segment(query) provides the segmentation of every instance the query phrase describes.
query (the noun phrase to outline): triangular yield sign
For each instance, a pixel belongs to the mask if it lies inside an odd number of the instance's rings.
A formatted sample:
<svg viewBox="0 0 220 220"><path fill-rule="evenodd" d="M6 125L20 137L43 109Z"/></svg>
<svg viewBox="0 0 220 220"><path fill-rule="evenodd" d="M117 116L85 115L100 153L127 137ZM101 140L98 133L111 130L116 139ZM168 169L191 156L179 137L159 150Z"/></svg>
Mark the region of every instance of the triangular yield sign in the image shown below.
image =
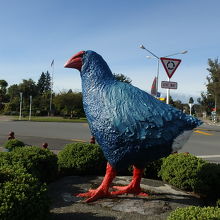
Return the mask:
<svg viewBox="0 0 220 220"><path fill-rule="evenodd" d="M163 57L160 58L160 59L162 63L169 78L171 78L174 73L179 65L181 61L180 59L175 59Z"/></svg>

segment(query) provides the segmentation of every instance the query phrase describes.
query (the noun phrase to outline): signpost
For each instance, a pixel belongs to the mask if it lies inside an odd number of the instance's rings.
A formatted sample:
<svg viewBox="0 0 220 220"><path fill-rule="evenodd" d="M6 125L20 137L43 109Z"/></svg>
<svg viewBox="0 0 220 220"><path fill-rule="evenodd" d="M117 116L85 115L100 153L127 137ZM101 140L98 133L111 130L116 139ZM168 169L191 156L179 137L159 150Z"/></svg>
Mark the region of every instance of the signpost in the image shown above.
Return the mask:
<svg viewBox="0 0 220 220"><path fill-rule="evenodd" d="M166 86L167 90L167 98L166 103L169 104L170 89L171 89L173 88L169 88L173 86L174 87L173 89L177 89L177 82L175 85L175 82L170 82L170 79L173 75L179 65L181 61L180 59L176 59L164 57L161 57L160 59L168 76L168 82L163 84L165 86ZM161 86L163 89L164 87L162 87L162 84L161 85ZM165 80L164 82L166 82Z"/></svg>

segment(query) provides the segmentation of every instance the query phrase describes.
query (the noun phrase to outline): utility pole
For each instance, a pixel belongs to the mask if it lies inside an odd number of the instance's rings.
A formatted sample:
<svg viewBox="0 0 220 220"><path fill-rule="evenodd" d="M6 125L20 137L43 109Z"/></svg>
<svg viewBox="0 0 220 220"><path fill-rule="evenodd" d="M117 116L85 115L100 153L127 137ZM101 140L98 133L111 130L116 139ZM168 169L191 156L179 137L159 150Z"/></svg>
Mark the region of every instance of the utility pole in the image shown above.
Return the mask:
<svg viewBox="0 0 220 220"><path fill-rule="evenodd" d="M30 103L29 116L29 122L31 120L31 116L32 104L32 96L30 96Z"/></svg>
<svg viewBox="0 0 220 220"><path fill-rule="evenodd" d="M21 120L22 112L22 97L23 93L21 91L20 93L20 109L19 120Z"/></svg>
<svg viewBox="0 0 220 220"><path fill-rule="evenodd" d="M52 114L52 106L53 92L53 85L54 71L54 59L51 63L52 70L51 79L51 87L50 102L50 107L49 111L50 113L50 117Z"/></svg>

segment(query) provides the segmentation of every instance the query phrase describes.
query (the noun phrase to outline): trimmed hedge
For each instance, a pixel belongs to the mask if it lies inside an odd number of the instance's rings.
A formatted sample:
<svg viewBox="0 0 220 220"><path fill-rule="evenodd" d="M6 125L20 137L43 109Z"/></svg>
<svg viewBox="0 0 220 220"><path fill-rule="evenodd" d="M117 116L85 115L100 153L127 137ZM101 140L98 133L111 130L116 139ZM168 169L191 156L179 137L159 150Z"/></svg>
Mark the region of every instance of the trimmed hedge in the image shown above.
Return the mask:
<svg viewBox="0 0 220 220"><path fill-rule="evenodd" d="M0 219L5 220L16 220L20 219L25 220L32 220L47 219L49 212L49 200L47 194L47 188L45 184L43 185L39 183L38 179L27 173L25 169L19 166L19 163L14 165L1 165L0 168Z"/></svg>
<svg viewBox="0 0 220 220"><path fill-rule="evenodd" d="M192 155L184 153L179 153L181 154L172 154L163 160L163 165L162 163L161 169L159 173L159 176L161 176L163 181L165 181L179 188L184 190L195 191L196 187L198 190L198 183L202 184L201 183L198 174L201 172L202 168L207 162Z"/></svg>
<svg viewBox="0 0 220 220"><path fill-rule="evenodd" d="M164 159L159 174L162 178L162 180L167 182L181 189L185 190L192 191L199 194L203 197L211 198L216 199L220 198L220 164L209 163L192 155L184 153L178 154L173 154Z"/></svg>
<svg viewBox="0 0 220 220"><path fill-rule="evenodd" d="M17 139L10 139L12 140L8 140L4 145L4 147L10 151L14 150L16 148L25 146L25 144L21 141Z"/></svg>
<svg viewBox="0 0 220 220"><path fill-rule="evenodd" d="M206 197L208 197L216 199L220 198L220 164L208 163L207 163L203 165L197 176L198 180L197 185L196 183L194 191Z"/></svg>
<svg viewBox="0 0 220 220"><path fill-rule="evenodd" d="M99 145L95 144L79 143L74 143L70 144L67 144L63 150L58 154L58 164L60 171L62 175L104 175L106 167L106 159L105 159L101 149L100 149Z"/></svg>
<svg viewBox="0 0 220 220"><path fill-rule="evenodd" d="M156 160L147 164L145 167L144 175L143 176L144 178L155 179L161 179L158 175L161 169L162 163L163 163L163 159L158 159L160 160Z"/></svg>
<svg viewBox="0 0 220 220"><path fill-rule="evenodd" d="M19 163L18 164L26 169L28 173L29 173L36 177L42 182L48 182L54 181L58 174L58 171L57 156L52 152L47 149L43 149L38 147L32 146L33 147L25 146L26 147L17 148L11 152L1 152L0 155L0 165L3 164L7 164L11 165Z"/></svg>
<svg viewBox="0 0 220 220"><path fill-rule="evenodd" d="M203 207L205 208L194 206L188 206L190 207L182 208L178 208L170 213L170 214L167 219L168 220L220 220L220 208L214 207Z"/></svg>

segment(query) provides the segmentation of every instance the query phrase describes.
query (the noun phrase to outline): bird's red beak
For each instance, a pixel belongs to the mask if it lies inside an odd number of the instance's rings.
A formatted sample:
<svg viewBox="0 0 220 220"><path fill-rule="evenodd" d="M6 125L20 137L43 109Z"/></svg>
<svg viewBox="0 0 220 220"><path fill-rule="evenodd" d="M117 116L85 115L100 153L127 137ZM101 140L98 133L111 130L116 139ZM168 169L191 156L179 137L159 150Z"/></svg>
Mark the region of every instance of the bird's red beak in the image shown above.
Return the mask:
<svg viewBox="0 0 220 220"><path fill-rule="evenodd" d="M79 70L80 72L83 64L82 61L83 54L85 54L85 51L81 51L79 52L70 58L64 66L66 68L74 68Z"/></svg>

